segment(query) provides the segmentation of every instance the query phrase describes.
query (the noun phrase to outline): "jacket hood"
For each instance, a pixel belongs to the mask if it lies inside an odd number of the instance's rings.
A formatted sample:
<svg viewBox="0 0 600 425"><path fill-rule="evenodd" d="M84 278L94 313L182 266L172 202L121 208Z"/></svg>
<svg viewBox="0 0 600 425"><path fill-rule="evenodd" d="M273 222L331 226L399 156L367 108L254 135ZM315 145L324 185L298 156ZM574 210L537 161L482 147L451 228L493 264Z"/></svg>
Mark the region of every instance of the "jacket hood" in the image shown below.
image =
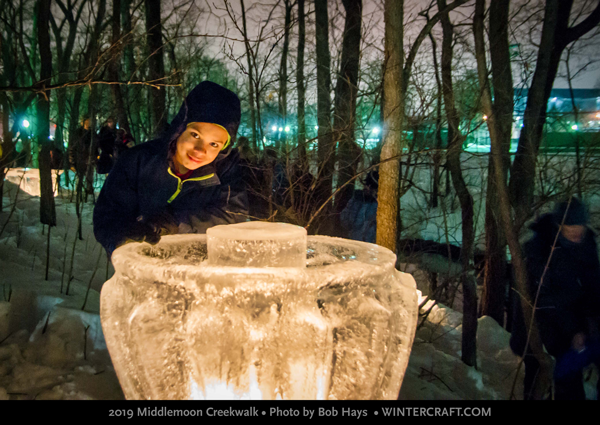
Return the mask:
<svg viewBox="0 0 600 425"><path fill-rule="evenodd" d="M539 219L532 223L529 227L535 233L546 243L551 245L553 242L560 225L560 222L557 222L557 215L553 212L542 215ZM586 239L590 237L595 238L597 233L587 225L587 230Z"/></svg>
<svg viewBox="0 0 600 425"><path fill-rule="evenodd" d="M172 121L162 139L168 143L170 152L172 146L180 135L184 132L188 124L194 122L205 122L219 125L227 131L230 137L229 143L219 154L216 161L228 156L234 144L241 118L241 109L239 97L233 92L215 83L208 81L204 81L199 84L188 94L179 111Z"/></svg>
<svg viewBox="0 0 600 425"><path fill-rule="evenodd" d="M544 234L550 232L558 230L558 225L555 220L554 213L548 213L541 216L534 222L529 225L529 227L533 232L538 233Z"/></svg>

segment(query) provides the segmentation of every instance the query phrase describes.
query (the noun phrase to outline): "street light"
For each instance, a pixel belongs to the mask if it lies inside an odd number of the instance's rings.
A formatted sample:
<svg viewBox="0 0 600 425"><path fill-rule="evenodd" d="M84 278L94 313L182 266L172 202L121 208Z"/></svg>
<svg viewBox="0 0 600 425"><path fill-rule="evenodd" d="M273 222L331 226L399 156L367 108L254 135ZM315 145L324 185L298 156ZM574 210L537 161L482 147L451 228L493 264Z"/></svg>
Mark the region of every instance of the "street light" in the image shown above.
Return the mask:
<svg viewBox="0 0 600 425"><path fill-rule="evenodd" d="M373 130L372 130L375 135L377 135L379 133L380 129L378 127L374 127Z"/></svg>
<svg viewBox="0 0 600 425"><path fill-rule="evenodd" d="M275 132L276 132L278 127L275 125L273 126L272 127L272 131Z"/></svg>
<svg viewBox="0 0 600 425"><path fill-rule="evenodd" d="M285 132L289 132L290 131L290 127L288 126L285 127Z"/></svg>
<svg viewBox="0 0 600 425"><path fill-rule="evenodd" d="M572 125L571 128L573 130L578 130L578 126L576 125Z"/></svg>
<svg viewBox="0 0 600 425"><path fill-rule="evenodd" d="M25 128L28 128L30 126L30 122L28 120L24 119L22 122L22 126Z"/></svg>

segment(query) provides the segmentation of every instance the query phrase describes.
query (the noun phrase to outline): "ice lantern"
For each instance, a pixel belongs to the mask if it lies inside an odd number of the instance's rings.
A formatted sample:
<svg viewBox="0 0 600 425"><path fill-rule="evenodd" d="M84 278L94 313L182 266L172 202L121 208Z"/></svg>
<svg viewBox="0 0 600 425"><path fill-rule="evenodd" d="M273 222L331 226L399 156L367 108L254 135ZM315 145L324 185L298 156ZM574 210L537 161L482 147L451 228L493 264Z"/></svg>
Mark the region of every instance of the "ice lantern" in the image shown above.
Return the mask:
<svg viewBox="0 0 600 425"><path fill-rule="evenodd" d="M180 235L164 237L158 245L126 244L112 254L116 273L103 287L101 295L101 321L110 355L125 396L132 399L396 399L407 365L417 321L417 298L414 278L395 269L395 254L377 245L323 236L307 237L304 228L282 223L249 222L211 228L206 235Z"/></svg>

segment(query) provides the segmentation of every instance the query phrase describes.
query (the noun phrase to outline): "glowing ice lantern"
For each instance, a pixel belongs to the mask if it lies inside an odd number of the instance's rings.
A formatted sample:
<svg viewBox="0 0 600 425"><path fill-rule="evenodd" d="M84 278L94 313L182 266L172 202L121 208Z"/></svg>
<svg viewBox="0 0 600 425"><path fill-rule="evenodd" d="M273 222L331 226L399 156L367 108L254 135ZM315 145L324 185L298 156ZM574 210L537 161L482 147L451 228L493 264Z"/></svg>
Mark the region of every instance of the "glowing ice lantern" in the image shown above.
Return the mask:
<svg viewBox="0 0 600 425"><path fill-rule="evenodd" d="M180 235L164 237L158 245L128 244L117 249L112 257L116 273L103 287L101 297L101 320L108 348L124 393L128 399L396 399L407 365L417 321L417 300L414 278L395 269L395 254L377 245L321 236L306 237L304 228L280 223L248 222L210 228L207 235Z"/></svg>

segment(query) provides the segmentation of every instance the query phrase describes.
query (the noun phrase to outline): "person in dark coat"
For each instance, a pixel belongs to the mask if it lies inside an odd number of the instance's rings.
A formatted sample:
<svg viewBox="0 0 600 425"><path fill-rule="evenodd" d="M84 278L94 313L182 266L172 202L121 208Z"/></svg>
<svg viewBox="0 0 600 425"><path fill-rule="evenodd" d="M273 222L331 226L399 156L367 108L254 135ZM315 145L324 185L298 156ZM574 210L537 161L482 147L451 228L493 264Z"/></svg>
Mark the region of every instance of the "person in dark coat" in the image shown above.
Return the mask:
<svg viewBox="0 0 600 425"><path fill-rule="evenodd" d="M102 127L98 135L98 145L100 152L97 164L97 170L98 174L108 174L114 165L117 134L117 131L114 119L110 116Z"/></svg>
<svg viewBox="0 0 600 425"><path fill-rule="evenodd" d="M123 152L135 146L135 141L132 135L128 133L125 129L118 129L117 132L113 158L115 162Z"/></svg>
<svg viewBox="0 0 600 425"><path fill-rule="evenodd" d="M70 139L70 143L68 149L68 159L71 170L83 175L88 168L87 165L90 158L90 144L93 142L91 157L93 161L97 156L97 137L92 137L90 126L90 120L86 115L82 119L82 123L81 127L77 128L73 135Z"/></svg>
<svg viewBox="0 0 600 425"><path fill-rule="evenodd" d="M220 224L227 224L246 221L248 212L248 203L244 182L238 170L239 155L233 147L241 117L240 100L233 92L212 82L205 81L199 84L190 92L166 133L159 139L138 145L124 152L108 176L94 209L94 234L109 255L119 246L130 241L156 243L162 235L180 233L205 233L207 228Z"/></svg>
<svg viewBox="0 0 600 425"><path fill-rule="evenodd" d="M364 189L361 191L355 191L352 197L340 215L341 224L347 232L350 239L371 243L375 243L376 237L377 196L379 175L377 171L371 171L367 175L363 183Z"/></svg>
<svg viewBox="0 0 600 425"><path fill-rule="evenodd" d="M547 214L531 225L535 236L523 246L529 280L529 294L532 300L537 299L535 318L544 347L556 360L554 380L555 399L585 399L582 370L585 365L598 360L595 354L598 343L597 329L600 312L600 265L594 232L588 227L588 213L585 205L574 196L570 201L561 202L553 213ZM511 347L515 353L525 358L525 399L529 398L540 365L529 351L525 353L527 335L520 303L516 303L516 315L511 340ZM578 357L573 354L582 354L587 350L586 355Z"/></svg>
<svg viewBox="0 0 600 425"><path fill-rule="evenodd" d="M92 134L89 117L83 115L81 127L77 128L70 140L67 152L70 169L76 173L77 176L78 194L85 186L86 200L88 195L92 195L94 192L93 182L94 178L94 165L98 155L98 140L96 135Z"/></svg>

